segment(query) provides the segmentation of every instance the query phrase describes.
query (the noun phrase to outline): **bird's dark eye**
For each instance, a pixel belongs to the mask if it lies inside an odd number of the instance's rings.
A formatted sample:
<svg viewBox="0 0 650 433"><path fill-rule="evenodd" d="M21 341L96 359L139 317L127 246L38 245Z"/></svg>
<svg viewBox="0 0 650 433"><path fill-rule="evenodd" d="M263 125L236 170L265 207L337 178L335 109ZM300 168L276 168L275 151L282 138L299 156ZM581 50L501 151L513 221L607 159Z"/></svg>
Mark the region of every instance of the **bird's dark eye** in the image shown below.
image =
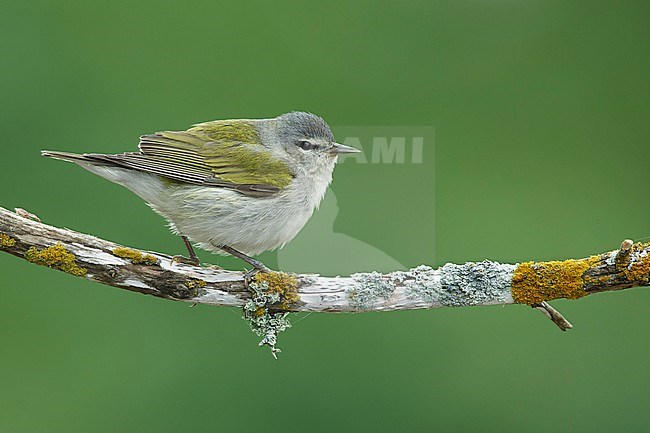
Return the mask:
<svg viewBox="0 0 650 433"><path fill-rule="evenodd" d="M302 140L297 142L297 145L304 150L309 150L313 149L317 147L316 145L310 142L305 140Z"/></svg>

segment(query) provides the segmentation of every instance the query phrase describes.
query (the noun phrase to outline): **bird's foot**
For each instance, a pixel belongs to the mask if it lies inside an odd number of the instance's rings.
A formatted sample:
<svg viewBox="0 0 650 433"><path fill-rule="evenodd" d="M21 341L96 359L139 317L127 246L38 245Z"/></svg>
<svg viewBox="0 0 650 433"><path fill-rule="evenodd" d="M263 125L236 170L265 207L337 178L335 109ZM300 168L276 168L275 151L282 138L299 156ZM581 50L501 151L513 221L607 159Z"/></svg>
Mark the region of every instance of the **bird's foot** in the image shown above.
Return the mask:
<svg viewBox="0 0 650 433"><path fill-rule="evenodd" d="M172 258L172 263L177 262L175 263L180 263L193 266L200 266L200 261L198 257L194 251L192 246L189 240L186 236L181 236L182 239L187 249L189 254L189 258L183 256L177 255Z"/></svg>
<svg viewBox="0 0 650 433"><path fill-rule="evenodd" d="M268 273L272 272L269 268L259 262L259 264L262 266L258 267L254 267L250 270L245 273L244 278L247 283L256 275L259 273Z"/></svg>
<svg viewBox="0 0 650 433"><path fill-rule="evenodd" d="M247 283L258 273L269 273L272 271L267 267L260 261L249 256L227 245L224 245L219 248L231 255L240 259L244 261L254 268L246 272L245 276L245 280Z"/></svg>
<svg viewBox="0 0 650 433"><path fill-rule="evenodd" d="M197 256L192 258L192 257L188 258L180 255L177 255L172 257L172 263L178 263L193 266L200 266L200 261Z"/></svg>

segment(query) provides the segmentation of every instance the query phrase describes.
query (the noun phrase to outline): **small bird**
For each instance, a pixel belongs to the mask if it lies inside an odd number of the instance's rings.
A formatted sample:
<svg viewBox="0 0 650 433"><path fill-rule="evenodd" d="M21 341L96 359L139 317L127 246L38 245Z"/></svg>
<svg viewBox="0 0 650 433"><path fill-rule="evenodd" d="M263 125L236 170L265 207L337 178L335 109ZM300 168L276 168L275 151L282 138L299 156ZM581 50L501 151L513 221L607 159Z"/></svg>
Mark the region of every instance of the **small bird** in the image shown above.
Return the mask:
<svg viewBox="0 0 650 433"><path fill-rule="evenodd" d="M189 259L177 257L179 261L199 265L192 243L208 251L236 256L253 266L253 271L269 271L262 263L250 257L280 247L293 239L306 223L320 203L332 179L332 174L339 154L360 152L356 148L336 143L330 128L320 116L304 112L291 112L271 119L216 120L197 124L185 131L164 131L140 137L139 151L119 154L78 154L54 151L41 151L44 156L73 162L91 172L127 188L146 201L149 206L167 220L172 231L181 236L189 252Z"/></svg>

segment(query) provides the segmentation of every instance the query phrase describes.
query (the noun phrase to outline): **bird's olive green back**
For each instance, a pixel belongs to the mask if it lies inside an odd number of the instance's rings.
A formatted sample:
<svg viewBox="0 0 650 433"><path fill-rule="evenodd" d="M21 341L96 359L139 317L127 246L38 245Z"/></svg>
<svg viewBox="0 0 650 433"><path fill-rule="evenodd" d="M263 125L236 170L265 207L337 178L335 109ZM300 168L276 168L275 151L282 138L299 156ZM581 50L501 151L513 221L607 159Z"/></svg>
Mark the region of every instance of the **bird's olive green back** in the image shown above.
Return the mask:
<svg viewBox="0 0 650 433"><path fill-rule="evenodd" d="M251 122L243 121L213 121L196 125L186 131L165 131L154 134L142 136L140 142L140 154L116 155L121 161L131 163L130 167L155 173L173 180L232 188L255 193L271 194L289 185L294 176L286 163L273 156L269 150L260 143L260 135ZM132 165L136 160L137 166Z"/></svg>
<svg viewBox="0 0 650 433"><path fill-rule="evenodd" d="M289 184L293 176L287 164L273 156L268 150L260 144L260 137L258 132L250 123L243 121L215 121L198 124L187 132L205 140L205 144L200 147L199 153L207 164L216 175L225 180L238 184L267 184L283 188Z"/></svg>

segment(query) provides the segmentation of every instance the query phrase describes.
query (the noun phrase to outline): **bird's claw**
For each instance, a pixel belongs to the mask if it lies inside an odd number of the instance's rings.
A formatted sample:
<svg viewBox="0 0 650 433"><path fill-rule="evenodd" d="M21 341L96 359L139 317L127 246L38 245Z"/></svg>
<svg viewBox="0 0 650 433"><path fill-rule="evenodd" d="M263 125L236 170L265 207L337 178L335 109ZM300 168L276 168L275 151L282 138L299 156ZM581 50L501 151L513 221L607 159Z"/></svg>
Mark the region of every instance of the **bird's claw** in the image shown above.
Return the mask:
<svg viewBox="0 0 650 433"><path fill-rule="evenodd" d="M177 255L172 257L172 263L178 263L193 266L200 266L200 260L197 258L189 258L179 255Z"/></svg>
<svg viewBox="0 0 650 433"><path fill-rule="evenodd" d="M247 271L244 275L244 279L247 285L248 285L253 278L253 277L259 273L268 273L272 272L271 269L260 263L260 265L255 267L250 270Z"/></svg>

